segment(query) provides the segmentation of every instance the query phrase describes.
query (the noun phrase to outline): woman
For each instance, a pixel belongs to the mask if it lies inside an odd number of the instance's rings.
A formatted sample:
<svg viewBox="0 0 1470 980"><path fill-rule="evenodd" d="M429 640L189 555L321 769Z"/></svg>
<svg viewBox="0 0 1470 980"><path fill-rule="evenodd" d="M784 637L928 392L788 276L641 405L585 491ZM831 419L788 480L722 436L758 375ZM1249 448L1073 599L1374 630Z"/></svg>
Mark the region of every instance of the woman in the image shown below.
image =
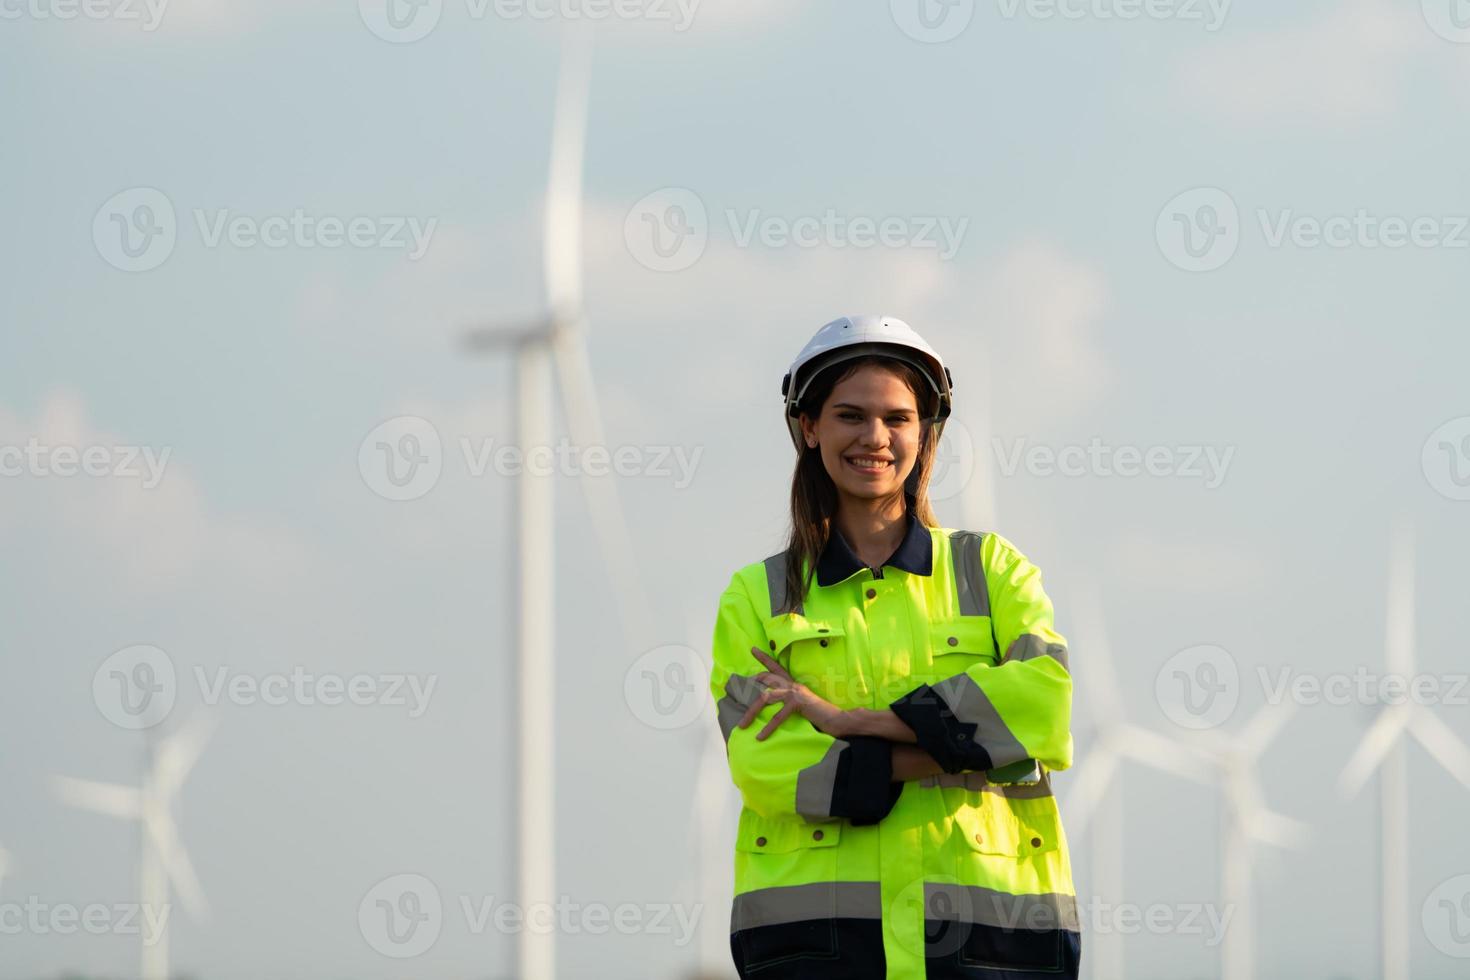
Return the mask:
<svg viewBox="0 0 1470 980"><path fill-rule="evenodd" d="M1069 858L1048 773L1071 765L1070 682L1064 638L1057 633L1038 569L1003 536L938 528L926 494L937 443L951 408L951 375L936 352L904 322L890 317L852 317L822 326L782 382L788 423L798 454L791 494L792 532L786 551L738 570L719 601L711 679L732 776L742 795L731 928L731 951L741 978L1075 978L1080 956L1080 935Z"/></svg>

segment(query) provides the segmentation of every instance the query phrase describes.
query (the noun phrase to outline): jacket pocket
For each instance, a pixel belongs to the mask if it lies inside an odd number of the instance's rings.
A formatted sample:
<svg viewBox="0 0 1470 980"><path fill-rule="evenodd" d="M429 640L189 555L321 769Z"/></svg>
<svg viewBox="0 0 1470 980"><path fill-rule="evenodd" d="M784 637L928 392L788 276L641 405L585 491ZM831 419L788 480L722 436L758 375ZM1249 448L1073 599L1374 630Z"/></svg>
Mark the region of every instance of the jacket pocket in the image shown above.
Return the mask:
<svg viewBox="0 0 1470 980"><path fill-rule="evenodd" d="M745 809L741 812L735 850L755 854L786 854L811 848L836 847L840 840L843 822L838 820L810 823L801 818L779 819L763 817L751 810Z"/></svg>
<svg viewBox="0 0 1470 980"><path fill-rule="evenodd" d="M955 832L961 834L969 850L982 854L1016 858L1033 856L1056 850L1060 844L1060 823L1054 798L1016 799L993 793L984 793L979 804L962 806L954 812Z"/></svg>
<svg viewBox="0 0 1470 980"><path fill-rule="evenodd" d="M965 839L957 873L961 881L983 886L963 893L958 918L962 924L953 938L963 976L991 976L996 971L1018 971L1030 975L1065 972L1066 931L1076 929L1073 900L1068 896L1034 893L1038 869L1032 860L1051 864L1060 845L1060 820L1053 799L1010 799L986 792L981 803L959 807L954 813L955 831Z"/></svg>
<svg viewBox="0 0 1470 980"><path fill-rule="evenodd" d="M933 676L939 680L961 673L978 664L993 666L999 661L992 634L990 617L975 616L959 618L931 623L929 636Z"/></svg>
<svg viewBox="0 0 1470 980"><path fill-rule="evenodd" d="M862 675L854 666L843 626L838 621L809 619L795 613L767 619L765 623L770 653L798 682L807 686L824 699L844 708L867 703L870 693Z"/></svg>
<svg viewBox="0 0 1470 980"><path fill-rule="evenodd" d="M784 908L775 921L739 929L736 938L742 974L793 961L793 971L800 964L837 961L839 957L836 905L820 899L811 889L791 889L797 896L788 895L786 886L831 881L836 877L836 853L840 842L843 820L811 824L799 818L768 818L743 809L737 833L737 885L745 884L747 891L765 891L769 896L762 900L784 906L794 902L817 903L803 909ZM775 971L778 976L797 975L784 971Z"/></svg>

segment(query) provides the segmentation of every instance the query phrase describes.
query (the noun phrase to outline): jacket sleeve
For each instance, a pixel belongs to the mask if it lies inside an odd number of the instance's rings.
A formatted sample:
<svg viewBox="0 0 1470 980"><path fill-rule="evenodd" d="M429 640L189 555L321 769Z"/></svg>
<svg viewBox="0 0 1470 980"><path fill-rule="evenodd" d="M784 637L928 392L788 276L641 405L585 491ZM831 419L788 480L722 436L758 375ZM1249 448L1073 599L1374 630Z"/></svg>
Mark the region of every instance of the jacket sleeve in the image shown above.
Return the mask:
<svg viewBox="0 0 1470 980"><path fill-rule="evenodd" d="M770 651L770 642L742 577L737 573L721 597L712 643L713 663L709 685L726 745L730 773L746 807L765 817L800 815L811 822L846 818L857 824L874 824L889 812L902 790L902 783L892 783L892 744L882 738L856 737L837 739L815 728L803 715L793 713L763 741L755 737L781 707L780 701L766 706L746 729L736 724L765 688L754 676L768 669L750 653L752 645Z"/></svg>
<svg viewBox="0 0 1470 980"><path fill-rule="evenodd" d="M1055 630L1052 604L1043 589L1041 571L1003 537L989 533L981 539L981 566L985 571L992 623L1002 657L998 665L980 664L933 685L922 685L889 706L914 731L918 742L948 772L993 769L1030 758L1055 771L1071 766L1073 749L1070 727L1072 687L1065 639Z"/></svg>

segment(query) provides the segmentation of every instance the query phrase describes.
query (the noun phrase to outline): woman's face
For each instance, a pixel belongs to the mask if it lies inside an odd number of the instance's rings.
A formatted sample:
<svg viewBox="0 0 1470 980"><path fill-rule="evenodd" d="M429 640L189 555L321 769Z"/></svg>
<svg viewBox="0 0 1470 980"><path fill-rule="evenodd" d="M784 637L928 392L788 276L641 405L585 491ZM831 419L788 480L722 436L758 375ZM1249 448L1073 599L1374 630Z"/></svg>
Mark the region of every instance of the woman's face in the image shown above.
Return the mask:
<svg viewBox="0 0 1470 980"><path fill-rule="evenodd" d="M840 493L864 499L887 498L899 492L916 463L923 430L915 394L897 374L875 365L865 365L835 386L815 421L803 413L801 422L807 446L819 446L824 465Z"/></svg>

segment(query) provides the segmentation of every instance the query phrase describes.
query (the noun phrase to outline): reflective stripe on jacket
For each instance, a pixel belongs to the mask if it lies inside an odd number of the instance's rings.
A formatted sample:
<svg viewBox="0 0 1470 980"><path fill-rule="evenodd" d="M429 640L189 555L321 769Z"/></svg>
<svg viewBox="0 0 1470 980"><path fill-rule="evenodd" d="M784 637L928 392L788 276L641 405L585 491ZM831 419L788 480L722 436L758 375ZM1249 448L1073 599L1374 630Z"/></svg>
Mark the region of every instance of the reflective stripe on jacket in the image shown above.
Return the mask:
<svg viewBox="0 0 1470 980"><path fill-rule="evenodd" d="M802 602L786 602L784 554L739 569L720 598L710 677L732 777L744 801L737 830L731 951L742 977L777 980L789 977L962 978L1076 977L1080 955L1080 931L1068 852L1048 772L1070 767L1073 748L1070 729L1071 684L1064 638L1056 632L1039 570L1003 536L918 526L930 536L931 572L923 575L885 565L876 574L865 566L829 586L815 580ZM871 737L833 738L794 713L763 742L755 736L780 706L770 705L744 730L735 725L764 687L753 678L765 669L749 650L753 645L769 651L799 681L839 707L893 708L947 774L904 783L891 782L891 742ZM1017 770L1032 772L1031 780L1015 782Z"/></svg>

